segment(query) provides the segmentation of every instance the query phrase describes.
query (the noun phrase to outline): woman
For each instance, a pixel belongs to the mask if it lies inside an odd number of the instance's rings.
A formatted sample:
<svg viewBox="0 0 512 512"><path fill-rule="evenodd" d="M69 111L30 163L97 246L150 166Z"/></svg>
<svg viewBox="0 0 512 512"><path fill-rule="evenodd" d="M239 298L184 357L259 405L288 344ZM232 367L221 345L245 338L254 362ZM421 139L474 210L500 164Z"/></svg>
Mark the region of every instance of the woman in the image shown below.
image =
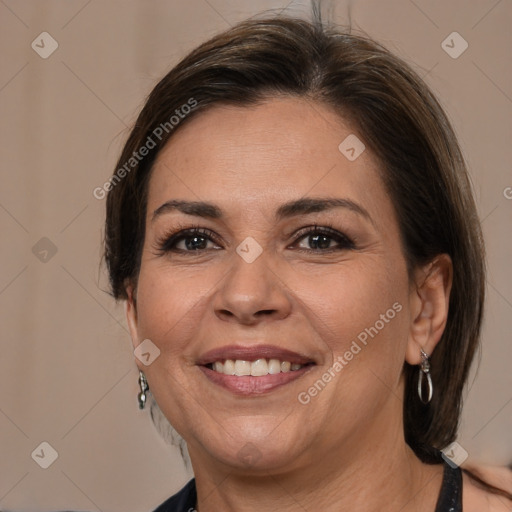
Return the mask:
<svg viewBox="0 0 512 512"><path fill-rule="evenodd" d="M195 479L156 510L242 511L265 510L459 511L510 510L508 493L480 485L439 451L456 440L463 387L478 343L484 296L484 259L481 233L463 158L449 122L427 85L403 62L372 40L293 18L248 20L198 47L169 72L152 91L126 143L108 188L105 254L114 297L126 300L127 317L141 379L140 406L145 407L148 390L167 419L187 443Z"/></svg>

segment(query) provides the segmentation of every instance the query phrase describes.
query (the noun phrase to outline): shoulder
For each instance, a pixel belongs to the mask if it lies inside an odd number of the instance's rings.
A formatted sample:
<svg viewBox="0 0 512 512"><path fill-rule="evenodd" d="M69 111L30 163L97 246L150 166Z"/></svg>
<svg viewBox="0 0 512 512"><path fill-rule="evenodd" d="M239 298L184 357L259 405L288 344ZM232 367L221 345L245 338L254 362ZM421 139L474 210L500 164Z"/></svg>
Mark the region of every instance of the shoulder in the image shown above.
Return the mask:
<svg viewBox="0 0 512 512"><path fill-rule="evenodd" d="M463 508L464 512L512 512L512 499L494 492L483 485L469 474L463 471ZM511 492L506 486L500 485L502 479L496 478L481 478L486 482L494 486ZM475 472L474 472L480 479L482 475ZM473 468L466 468L473 471Z"/></svg>

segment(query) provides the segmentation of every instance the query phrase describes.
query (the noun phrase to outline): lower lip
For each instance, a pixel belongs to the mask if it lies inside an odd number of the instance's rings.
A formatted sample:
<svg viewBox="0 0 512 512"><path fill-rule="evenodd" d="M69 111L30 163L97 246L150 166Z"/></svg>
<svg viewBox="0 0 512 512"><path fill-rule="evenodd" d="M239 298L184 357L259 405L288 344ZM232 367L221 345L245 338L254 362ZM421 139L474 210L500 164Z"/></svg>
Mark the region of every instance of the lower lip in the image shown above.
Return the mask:
<svg viewBox="0 0 512 512"><path fill-rule="evenodd" d="M307 365L298 370L256 377L252 376L240 376L226 375L215 371L203 366L198 366L204 375L212 382L222 387L235 394L244 396L259 395L272 391L296 380L312 369L314 365Z"/></svg>

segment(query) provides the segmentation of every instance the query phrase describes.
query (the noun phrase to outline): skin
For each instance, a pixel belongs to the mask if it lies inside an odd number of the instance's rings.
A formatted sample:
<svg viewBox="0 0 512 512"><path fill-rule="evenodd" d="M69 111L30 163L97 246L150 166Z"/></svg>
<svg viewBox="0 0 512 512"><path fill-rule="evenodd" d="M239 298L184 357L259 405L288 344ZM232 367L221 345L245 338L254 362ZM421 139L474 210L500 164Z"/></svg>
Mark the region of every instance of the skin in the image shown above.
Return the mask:
<svg viewBox="0 0 512 512"><path fill-rule="evenodd" d="M498 512L508 512L512 511L512 499L502 495L492 494L477 481L472 478L469 474L463 472L463 510L475 511ZM507 492L510 497L512 494L512 472L509 468L497 466L490 466L474 462L469 459L461 466L487 483Z"/></svg>
<svg viewBox="0 0 512 512"><path fill-rule="evenodd" d="M381 180L378 161L368 148L352 163L337 148L353 132L364 142L364 137L322 104L281 96L249 108L217 106L197 116L179 130L158 157L149 184L145 242L136 290L128 284L127 316L134 346L149 338L161 353L148 367L137 360L162 411L187 442L196 479L199 511L323 510L330 511L349 510L388 511L434 511L442 480L442 466L423 465L408 446L403 437L402 397L404 392L403 363L420 364L420 347L431 355L445 327L452 276L451 259L445 254L408 276L394 208ZM317 364L297 380L261 396L239 397L207 380L196 364L198 357L209 350L236 342L249 346L267 343L309 355ZM298 394L308 390L349 348L359 333L371 326L397 302L403 307L306 406L298 402ZM304 197L333 197L349 199L367 211L369 218L344 207L274 221L274 212L281 204ZM204 239L204 250L161 253L158 242L172 232L195 226L213 231L216 240ZM329 226L353 239L356 245L335 250L316 249L307 235L297 238L295 232L311 225ZM159 206L172 199L213 202L224 212L221 219L199 217L172 210L152 218ZM252 237L263 248L260 257L248 264L235 250L246 237ZM336 239L327 238L329 248L340 247ZM183 240L177 247L187 249Z"/></svg>

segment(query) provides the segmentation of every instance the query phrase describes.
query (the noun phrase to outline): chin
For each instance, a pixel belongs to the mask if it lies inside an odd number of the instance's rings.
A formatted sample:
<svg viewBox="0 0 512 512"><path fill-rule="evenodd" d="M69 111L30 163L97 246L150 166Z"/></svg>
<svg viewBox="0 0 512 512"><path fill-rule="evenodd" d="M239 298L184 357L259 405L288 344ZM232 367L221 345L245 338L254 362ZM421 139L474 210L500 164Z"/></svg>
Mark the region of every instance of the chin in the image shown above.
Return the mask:
<svg viewBox="0 0 512 512"><path fill-rule="evenodd" d="M290 467L291 463L300 455L300 450L293 450L280 446L272 447L265 443L256 444L252 442L246 442L236 451L231 450L227 453L219 453L219 458L223 463L236 469L238 473L243 472L253 475L261 474L266 476L271 471L276 471Z"/></svg>
<svg viewBox="0 0 512 512"><path fill-rule="evenodd" d="M288 435L285 439L277 433L275 425L273 425L274 432L270 431L266 434L257 435L253 431L246 433L240 431L227 433L212 446L212 438L208 442L211 448L209 452L217 460L240 471L246 471L251 474L263 473L267 474L272 470L288 467L299 457L304 453L304 448L294 436ZM293 431L289 428L288 432Z"/></svg>

